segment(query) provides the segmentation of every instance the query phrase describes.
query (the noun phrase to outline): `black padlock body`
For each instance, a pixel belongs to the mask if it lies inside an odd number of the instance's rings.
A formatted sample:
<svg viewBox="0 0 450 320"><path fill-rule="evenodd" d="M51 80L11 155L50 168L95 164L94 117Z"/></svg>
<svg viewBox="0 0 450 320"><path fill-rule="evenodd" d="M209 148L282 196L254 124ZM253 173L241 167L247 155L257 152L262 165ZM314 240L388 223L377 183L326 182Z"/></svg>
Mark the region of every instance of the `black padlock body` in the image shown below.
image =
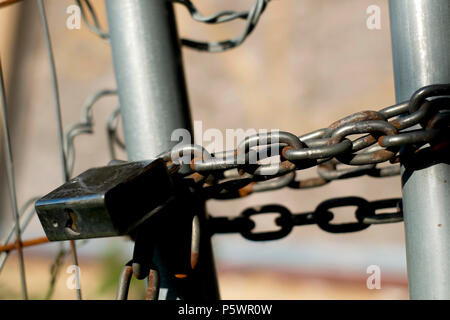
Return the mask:
<svg viewBox="0 0 450 320"><path fill-rule="evenodd" d="M195 184L192 180L183 178L180 176L173 176L175 192L174 202L173 200L161 210L158 215L139 226L132 235L136 243L133 257L133 261L148 267L158 267L152 263L153 255L153 249L158 247L159 262L164 261L164 268L173 278L176 275L189 275L192 271L191 266L192 224L194 216L204 214L204 202L195 189Z"/></svg>
<svg viewBox="0 0 450 320"><path fill-rule="evenodd" d="M103 167L89 169L48 194L36 202L36 210L47 237L52 241L78 239L95 238L124 235L129 233L139 225L156 213L174 197L174 187L165 163L161 159L153 161L127 162Z"/></svg>

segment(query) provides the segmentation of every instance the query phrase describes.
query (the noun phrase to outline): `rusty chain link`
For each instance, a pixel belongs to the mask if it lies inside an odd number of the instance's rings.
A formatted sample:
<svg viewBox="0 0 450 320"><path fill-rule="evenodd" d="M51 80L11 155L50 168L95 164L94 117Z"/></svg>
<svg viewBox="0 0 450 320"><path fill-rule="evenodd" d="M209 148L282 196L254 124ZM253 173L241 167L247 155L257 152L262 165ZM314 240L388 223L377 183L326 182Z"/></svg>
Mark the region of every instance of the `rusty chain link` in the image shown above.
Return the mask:
<svg viewBox="0 0 450 320"><path fill-rule="evenodd" d="M335 122L329 126L298 137L290 132L274 132L249 136L242 141L236 149L213 154L207 152L203 147L196 145L182 145L160 155L162 159L180 168L178 173L194 179L200 187L198 192L206 199L232 199L246 196L254 192L260 192L285 188L300 189L318 187L338 179L345 179L363 176L380 177L394 176L400 174L399 157L419 159L429 161L443 158L448 160L449 150L450 98L450 84L425 86L412 95L411 100L376 111L364 111L353 114ZM313 224L330 233L353 232L363 230L374 224L381 224L403 221L401 199L386 199L371 202L358 197L332 198L323 202L312 212L293 214L284 206L273 204L255 208L248 208L236 217L212 217L208 220L210 233L238 233L247 239L257 241L275 240L287 236L295 226L309 225ZM254 215L279 214L274 223L278 228L269 232L255 232ZM332 209L347 206L355 206L355 221L341 224L333 222L334 216ZM318 176L304 180L295 180L299 171L316 166ZM261 160L279 155L279 163L261 164ZM376 213L383 209L396 209L390 213ZM390 166L378 166L384 162L391 162ZM272 169L276 169L276 173L267 174ZM350 135L359 135L351 140Z"/></svg>
<svg viewBox="0 0 450 320"><path fill-rule="evenodd" d="M181 168L179 172L186 176L195 176L196 180L202 184L202 191L204 198L228 199L246 196L252 193L278 189L285 187L296 189L317 187L338 179L344 179L362 176L386 177L400 174L398 162L402 152L410 154L425 153L424 148L428 144L427 153L432 153L427 157L435 157L448 151L450 114L450 98L444 95L450 95L450 84L429 86L419 89L410 100L378 111L364 111L353 114L335 122L329 126L298 137L292 133L280 131L246 137L235 150L211 154L201 146L184 144L160 155L162 159ZM297 172L316 166L319 176L305 180L296 180ZM272 158L277 155L281 158L278 163L261 164L261 160ZM378 166L384 162L391 162L391 166ZM351 141L349 135L359 135Z"/></svg>

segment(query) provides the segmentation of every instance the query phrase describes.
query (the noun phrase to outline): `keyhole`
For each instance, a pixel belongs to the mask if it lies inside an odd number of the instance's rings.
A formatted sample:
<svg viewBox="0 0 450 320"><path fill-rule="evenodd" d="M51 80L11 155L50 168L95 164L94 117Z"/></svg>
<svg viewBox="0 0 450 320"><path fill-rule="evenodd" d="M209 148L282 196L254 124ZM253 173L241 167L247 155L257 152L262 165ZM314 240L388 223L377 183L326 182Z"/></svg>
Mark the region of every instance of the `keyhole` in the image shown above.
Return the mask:
<svg viewBox="0 0 450 320"><path fill-rule="evenodd" d="M66 231L67 231L71 234L76 235L80 235L79 231L78 230L77 220L77 216L74 211L73 211L70 209L66 209L67 217L67 221L65 227Z"/></svg>

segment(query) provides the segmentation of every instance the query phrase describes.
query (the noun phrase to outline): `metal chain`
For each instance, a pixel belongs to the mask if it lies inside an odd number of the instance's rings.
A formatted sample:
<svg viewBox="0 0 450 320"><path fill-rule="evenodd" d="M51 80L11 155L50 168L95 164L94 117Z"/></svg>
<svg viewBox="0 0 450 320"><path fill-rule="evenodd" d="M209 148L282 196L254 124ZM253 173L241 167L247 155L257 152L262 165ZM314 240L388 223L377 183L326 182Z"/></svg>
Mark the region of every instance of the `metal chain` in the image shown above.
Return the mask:
<svg viewBox="0 0 450 320"><path fill-rule="evenodd" d="M99 20L95 11L92 5L89 0L75 0L76 3L80 9L81 16L83 20L83 21L89 30L96 35L105 40L109 40L109 34L107 31L103 31L101 27L100 26ZM89 22L86 11L85 10L85 5L88 11L88 12L92 19L93 23Z"/></svg>
<svg viewBox="0 0 450 320"><path fill-rule="evenodd" d="M185 6L195 21L210 24L218 24L228 22L239 19L243 19L247 21L244 30L241 35L231 39L215 42L209 42L186 39L181 39L182 45L201 51L216 52L222 52L236 47L243 43L255 28L261 16L265 10L270 0L254 0L254 3L251 9L247 11L238 12L230 10L224 10L210 16L203 16L192 2L191 0L172 0L172 2L179 3Z"/></svg>
<svg viewBox="0 0 450 320"><path fill-rule="evenodd" d="M383 162L399 163L399 157L418 159L422 161L436 161L441 157L448 160L449 152L450 98L450 84L426 86L418 90L409 101L385 108L379 111L364 111L353 114L335 122L329 126L298 137L288 132L279 132L249 136L234 150L211 154L199 145L181 145L159 156L172 165L179 165L179 173L192 178L201 185L200 191L204 198L228 199L246 196L252 193L280 189L286 187L297 189L317 187L338 179L346 179L366 175L374 177L386 177L400 174L399 165L383 167L376 167ZM207 228L211 234L226 233L238 233L248 240L263 241L280 239L288 235L294 227L315 224L327 232L338 233L362 231L373 224L383 224L403 221L401 199L384 199L370 202L360 197L343 197L324 201L311 212L295 214L282 205L272 204L259 207L248 208L235 218L210 216ZM254 215L275 214L280 215L274 220L277 230L266 232L255 232ZM333 223L334 215L331 209L346 206L355 206L355 221L341 224ZM318 177L299 181L295 179L297 172L314 166L318 167ZM279 154L279 163L267 165L258 162ZM267 169L274 168L278 170L276 175L266 175ZM390 213L376 213L382 209L396 209ZM350 140L349 135L359 134L357 138ZM337 168L343 164L351 166L346 168Z"/></svg>
<svg viewBox="0 0 450 320"><path fill-rule="evenodd" d="M194 20L200 22L210 24L218 24L232 21L240 19L246 21L244 30L240 35L230 39L214 42L199 41L185 38L181 38L181 44L185 46L199 51L216 52L223 52L241 45L245 41L255 28L259 20L266 8L270 0L254 0L253 6L247 11L242 11L238 12L230 10L224 10L210 16L203 16L191 0L168 0L185 6ZM104 40L109 40L110 36L108 31L104 31L101 27L95 10L89 0L74 0L80 9L82 20L90 31ZM88 15L92 18L92 23L88 20Z"/></svg>
<svg viewBox="0 0 450 320"><path fill-rule="evenodd" d="M299 189L317 187L338 179L344 179L366 175L374 177L386 177L399 174L399 158L404 154L425 154L430 158L448 155L450 112L450 84L426 86L417 91L410 100L378 111L364 111L353 114L335 122L329 126L298 137L292 133L279 131L250 136L244 139L236 149L213 154L208 153L202 146L185 144L178 146L169 151L162 153L159 157L171 164L176 164L182 168L178 173L188 176L195 174L196 179L202 184L202 191L205 198L229 199L246 196L252 193L278 189L285 187ZM300 181L295 180L296 174L302 170L317 166L318 177ZM261 160L279 155L279 162L270 164L261 164ZM378 167L382 162L390 162L392 166ZM348 137L355 134L360 136L352 140ZM412 130L418 124L421 128ZM347 164L346 168L338 167Z"/></svg>
<svg viewBox="0 0 450 320"><path fill-rule="evenodd" d="M382 224L399 222L403 221L403 216L401 198L379 200L370 202L362 198L356 197L341 197L327 200L319 204L314 211L303 213L294 214L284 206L275 204L266 205L259 207L252 207L245 210L238 216L233 218L225 217L216 217L210 216L208 220L208 229L211 235L225 233L238 233L248 240L259 241L277 240L286 237L296 226L316 225L325 231L332 233L343 233L361 231L373 224ZM265 214L278 214L278 216L274 221L275 230L271 231L259 232L254 231L256 224L252 218L257 215L263 215ZM356 209L354 211L355 221L338 224L333 222L335 215L331 209L355 205ZM394 211L389 213L376 213L377 210L394 209Z"/></svg>

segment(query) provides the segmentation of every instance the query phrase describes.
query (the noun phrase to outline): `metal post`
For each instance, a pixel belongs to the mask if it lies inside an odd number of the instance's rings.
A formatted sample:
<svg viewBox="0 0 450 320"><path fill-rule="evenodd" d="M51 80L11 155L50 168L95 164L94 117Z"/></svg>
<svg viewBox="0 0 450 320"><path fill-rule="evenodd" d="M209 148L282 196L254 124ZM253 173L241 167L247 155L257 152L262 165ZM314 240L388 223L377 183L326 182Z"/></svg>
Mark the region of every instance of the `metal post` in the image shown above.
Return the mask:
<svg viewBox="0 0 450 320"><path fill-rule="evenodd" d="M105 0L108 18L112 51L121 109L127 152L129 160L140 160L151 159L174 146L177 142L170 141L173 130L180 128L191 130L191 122L180 47L172 3L166 0ZM174 285L173 276L167 273L160 254L155 258L160 274L160 298L177 299L191 298L204 299L219 299L209 236L203 235L200 247L201 253L197 272L187 288L180 290Z"/></svg>
<svg viewBox="0 0 450 320"><path fill-rule="evenodd" d="M440 163L417 170L413 170L407 166L402 168L403 199L406 237L407 263L410 294L411 299L450 299L450 173L450 164ZM396 98L397 102L408 100L415 91L423 86L433 84L450 83L450 0L390 0L390 13L393 55L395 76Z"/></svg>

